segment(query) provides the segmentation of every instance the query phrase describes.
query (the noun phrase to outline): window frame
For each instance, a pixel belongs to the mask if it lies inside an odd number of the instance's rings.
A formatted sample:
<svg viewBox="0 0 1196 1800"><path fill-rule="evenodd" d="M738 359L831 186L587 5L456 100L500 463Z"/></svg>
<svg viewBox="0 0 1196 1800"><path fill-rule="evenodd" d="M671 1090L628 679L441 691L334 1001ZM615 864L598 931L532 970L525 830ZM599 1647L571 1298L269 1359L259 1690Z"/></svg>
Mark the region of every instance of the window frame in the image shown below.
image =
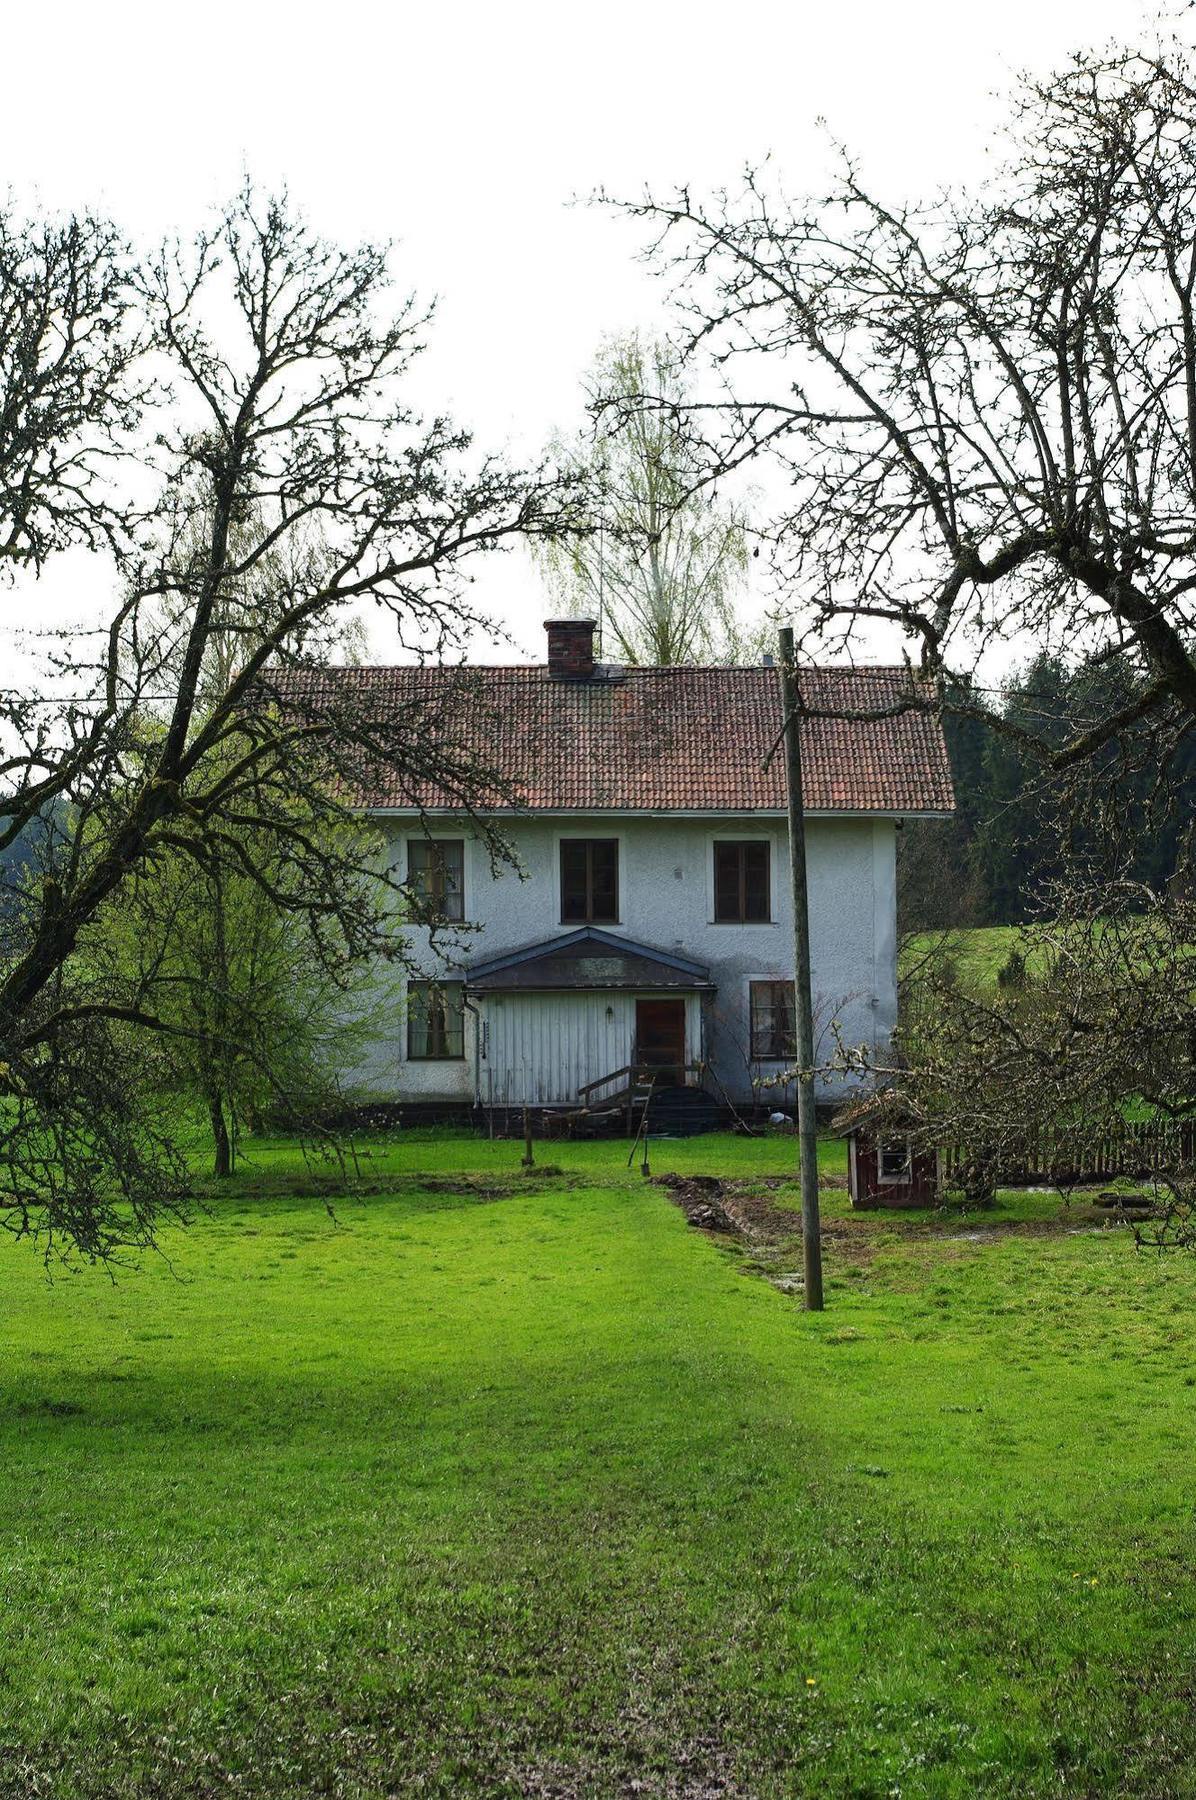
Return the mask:
<svg viewBox="0 0 1196 1800"><path fill-rule="evenodd" d="M796 1034L796 994L794 980L785 977L761 976L748 979L748 1029L750 1060L754 1062L770 1062L795 1063L797 1057ZM763 988L788 990L790 1048L782 1048L778 1055L773 1049L764 1053L757 1048L756 991ZM775 1003L769 1003L775 1019ZM775 1045L775 1025L773 1041Z"/></svg>
<svg viewBox="0 0 1196 1800"><path fill-rule="evenodd" d="M711 921L717 925L768 925L774 923L773 892L773 843L770 836L718 837L711 838ZM719 914L719 864L720 852L734 849L738 854L737 882L738 908L735 915ZM759 917L747 917L747 853L748 849L763 852L764 862L765 912Z"/></svg>
<svg viewBox="0 0 1196 1800"><path fill-rule="evenodd" d="M432 925L454 925L464 923L466 918L466 839L460 836L432 836L421 835L406 837L406 885L409 892L415 893L417 878L422 877L426 870L416 871L413 859L413 852L417 846L428 852L440 852L449 847L458 848L460 855L459 917L445 910L435 911L436 899L434 893L423 902L423 913L417 923ZM444 863L442 855L438 864L434 857L424 868L439 869L441 900L446 896L447 888L444 878Z"/></svg>
<svg viewBox="0 0 1196 1800"><path fill-rule="evenodd" d="M423 1063L461 1062L466 1060L465 1031L464 984L460 981L442 981L435 978L417 978L407 982L406 1031L406 1053L408 1061ZM456 990L458 997L460 1050L419 1050L413 1047L413 1030L417 1026L416 995L435 995L444 1000L450 990ZM442 1004L441 1037L446 1046L452 1035L447 1006ZM425 1036L430 1035L425 1024Z"/></svg>
<svg viewBox="0 0 1196 1800"><path fill-rule="evenodd" d="M876 1152L877 1182L883 1185L909 1185L913 1178L913 1159L912 1142L908 1136L878 1141ZM885 1173L885 1156L891 1152L900 1145L904 1158L901 1170L897 1173Z"/></svg>
<svg viewBox="0 0 1196 1800"><path fill-rule="evenodd" d="M619 835L570 834L557 837L557 886L559 921L561 925L576 928L588 925L618 925L621 919L622 842ZM612 913L608 916L596 916L594 907L593 851L594 845L610 845L614 856L614 900ZM565 873L566 851L582 845L586 852L584 885L584 914L570 918L566 912Z"/></svg>

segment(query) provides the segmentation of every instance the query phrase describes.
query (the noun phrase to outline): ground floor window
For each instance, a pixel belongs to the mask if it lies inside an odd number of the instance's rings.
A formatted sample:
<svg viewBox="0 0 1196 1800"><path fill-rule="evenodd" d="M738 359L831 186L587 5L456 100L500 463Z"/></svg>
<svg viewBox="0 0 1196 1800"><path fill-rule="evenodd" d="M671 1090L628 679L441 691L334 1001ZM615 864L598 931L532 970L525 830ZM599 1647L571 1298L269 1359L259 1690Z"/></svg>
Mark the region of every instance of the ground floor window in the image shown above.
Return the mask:
<svg viewBox="0 0 1196 1800"><path fill-rule="evenodd" d="M458 1060L464 1058L464 1024L463 985L458 982L417 981L408 984L407 1034L407 1053L410 1060Z"/></svg>
<svg viewBox="0 0 1196 1800"><path fill-rule="evenodd" d="M792 1061L796 1056L794 983L787 981L758 981L750 983L750 1021L751 1053L753 1060Z"/></svg>
<svg viewBox="0 0 1196 1800"><path fill-rule="evenodd" d="M904 1183L910 1181L912 1163L910 1143L908 1139L895 1139L882 1142L878 1149L878 1176L882 1183Z"/></svg>

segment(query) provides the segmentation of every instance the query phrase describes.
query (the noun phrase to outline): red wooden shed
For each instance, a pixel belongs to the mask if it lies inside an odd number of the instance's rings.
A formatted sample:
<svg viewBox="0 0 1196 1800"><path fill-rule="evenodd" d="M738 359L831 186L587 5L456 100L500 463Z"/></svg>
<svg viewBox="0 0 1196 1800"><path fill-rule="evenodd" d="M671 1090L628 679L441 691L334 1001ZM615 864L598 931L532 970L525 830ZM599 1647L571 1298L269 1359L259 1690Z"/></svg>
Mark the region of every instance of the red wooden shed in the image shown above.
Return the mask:
<svg viewBox="0 0 1196 1800"><path fill-rule="evenodd" d="M883 1092L875 1092L848 1104L836 1116L832 1126L848 1143L848 1190L852 1206L859 1209L895 1209L928 1207L938 1204L941 1185L941 1153L916 1145L911 1125L903 1130L903 1114Z"/></svg>

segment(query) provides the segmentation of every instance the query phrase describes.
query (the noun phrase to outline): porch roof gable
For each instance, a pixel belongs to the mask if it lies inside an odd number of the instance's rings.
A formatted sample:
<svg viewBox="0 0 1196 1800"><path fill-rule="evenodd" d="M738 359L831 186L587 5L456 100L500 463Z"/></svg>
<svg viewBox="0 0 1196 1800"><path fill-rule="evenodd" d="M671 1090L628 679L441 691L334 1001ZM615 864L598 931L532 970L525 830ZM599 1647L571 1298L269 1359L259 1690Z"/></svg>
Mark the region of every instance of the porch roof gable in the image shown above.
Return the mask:
<svg viewBox="0 0 1196 1800"><path fill-rule="evenodd" d="M465 969L465 986L470 993L510 991L615 989L647 991L714 991L709 969L687 958L589 926L524 946L496 957L476 962Z"/></svg>

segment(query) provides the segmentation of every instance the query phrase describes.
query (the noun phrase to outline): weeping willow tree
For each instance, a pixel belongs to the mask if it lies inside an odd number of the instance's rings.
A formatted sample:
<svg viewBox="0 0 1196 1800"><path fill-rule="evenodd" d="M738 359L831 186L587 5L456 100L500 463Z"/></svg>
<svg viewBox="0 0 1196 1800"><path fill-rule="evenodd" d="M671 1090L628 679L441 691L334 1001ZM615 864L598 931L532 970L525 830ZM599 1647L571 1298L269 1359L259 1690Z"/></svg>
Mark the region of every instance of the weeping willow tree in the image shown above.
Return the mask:
<svg viewBox="0 0 1196 1800"><path fill-rule="evenodd" d="M575 445L556 445L556 454L595 498L590 531L540 546L541 564L556 598L572 614L600 619L606 653L628 663L660 665L733 660L746 641L737 606L744 592L748 555L745 511L721 500L701 483L707 465L694 448L682 424L687 391L672 368L666 346L632 335L609 342L600 353L585 385L593 431Z"/></svg>

